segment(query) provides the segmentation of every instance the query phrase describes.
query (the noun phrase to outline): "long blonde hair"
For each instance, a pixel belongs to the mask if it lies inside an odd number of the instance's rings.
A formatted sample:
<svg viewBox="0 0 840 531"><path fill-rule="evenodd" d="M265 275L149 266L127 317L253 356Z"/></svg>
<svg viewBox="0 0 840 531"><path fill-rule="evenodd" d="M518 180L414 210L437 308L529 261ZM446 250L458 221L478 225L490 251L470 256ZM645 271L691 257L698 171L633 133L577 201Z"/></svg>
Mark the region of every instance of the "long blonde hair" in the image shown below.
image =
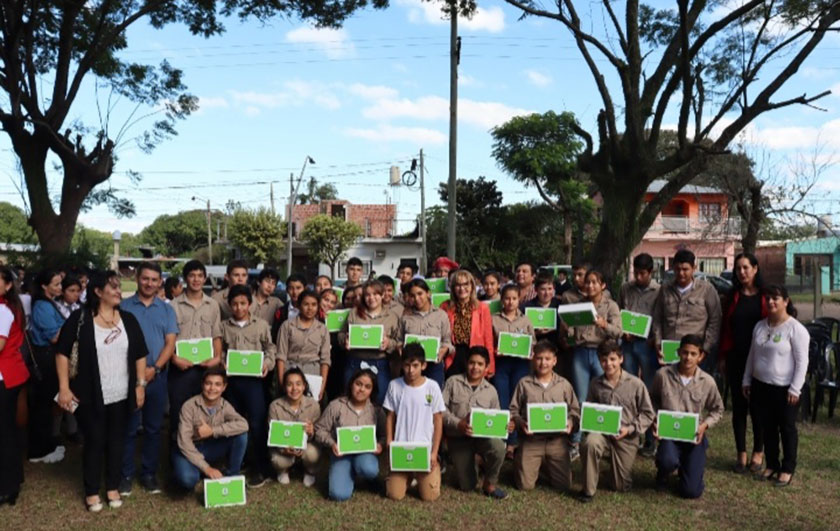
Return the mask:
<svg viewBox="0 0 840 531"><path fill-rule="evenodd" d="M470 285L471 290L470 297L469 306L471 310L475 310L478 306L480 304L477 298L477 287L475 279L472 273L465 269L458 269L450 274L449 280L451 293L450 300L453 309L457 309L458 300L457 299L454 288L455 284L466 280Z"/></svg>

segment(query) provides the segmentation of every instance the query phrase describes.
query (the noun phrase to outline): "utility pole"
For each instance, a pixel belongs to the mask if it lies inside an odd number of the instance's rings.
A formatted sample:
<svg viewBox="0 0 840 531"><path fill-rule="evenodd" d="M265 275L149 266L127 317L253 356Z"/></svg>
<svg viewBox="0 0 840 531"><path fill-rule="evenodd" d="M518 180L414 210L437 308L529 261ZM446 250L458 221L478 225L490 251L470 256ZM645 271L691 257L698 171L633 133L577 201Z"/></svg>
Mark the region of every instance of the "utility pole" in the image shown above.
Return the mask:
<svg viewBox="0 0 840 531"><path fill-rule="evenodd" d="M213 265L212 246L212 235L210 199L206 200L207 208L207 225L208 233L207 231L208 247L208 259L209 265Z"/></svg>
<svg viewBox="0 0 840 531"><path fill-rule="evenodd" d="M275 210L274 193L273 182L271 182L270 185L270 204L272 216L275 215Z"/></svg>
<svg viewBox="0 0 840 531"><path fill-rule="evenodd" d="M427 262L426 222L425 217L425 197L424 174L424 159L423 150L421 147L419 157L420 179L420 207L421 211L420 224L421 250L421 261L419 269L420 274L425 276L426 272Z"/></svg>
<svg viewBox="0 0 840 531"><path fill-rule="evenodd" d="M291 275L292 270L293 250L292 252L293 235L292 218L293 206L295 201L294 186L294 174L290 171L290 193L288 207L287 218L287 278Z"/></svg>
<svg viewBox="0 0 840 531"><path fill-rule="evenodd" d="M457 34L458 5L457 0L450 0L450 15L451 21L450 30L450 113L449 136L449 164L448 187L448 223L447 254L451 259L456 260L456 175L457 117L458 93L457 86L458 68L460 53L460 39Z"/></svg>

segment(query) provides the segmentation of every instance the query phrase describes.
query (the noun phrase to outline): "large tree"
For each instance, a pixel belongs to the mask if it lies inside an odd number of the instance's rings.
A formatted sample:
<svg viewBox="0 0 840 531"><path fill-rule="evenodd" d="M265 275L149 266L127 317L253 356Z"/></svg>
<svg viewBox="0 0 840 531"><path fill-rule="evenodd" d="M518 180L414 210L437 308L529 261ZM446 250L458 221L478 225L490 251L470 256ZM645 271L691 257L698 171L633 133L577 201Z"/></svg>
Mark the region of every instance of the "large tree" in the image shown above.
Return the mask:
<svg viewBox="0 0 840 531"><path fill-rule="evenodd" d="M310 218L303 227L300 239L306 245L309 256L318 263L324 263L330 266L330 277L334 276L336 265L346 256L346 252L364 235L361 227L340 217L321 214Z"/></svg>
<svg viewBox="0 0 840 531"><path fill-rule="evenodd" d="M237 247L245 258L254 264L278 264L285 246L285 226L279 215L273 214L266 206L253 210L238 208L229 219L229 236L231 243Z"/></svg>
<svg viewBox="0 0 840 531"><path fill-rule="evenodd" d="M18 207L7 202L0 202L0 242L8 243L31 244L37 241L31 227L28 226L26 213Z"/></svg>
<svg viewBox="0 0 840 531"><path fill-rule="evenodd" d="M577 160L578 169L586 173L602 194L604 203L598 234L590 256L595 264L610 273L617 271L668 201L707 167L710 158L726 153L729 145L744 128L764 113L796 105L810 105L830 91L787 96L786 85L829 32L838 30L840 3L835 0L747 0L731 3L702 0L677 0L674 7L655 9L634 0L602 0L595 9L591 3L563 0L547 3L536 0L504 0L524 15L553 20L567 30L594 83L601 104L594 135L580 126L575 129L586 145ZM660 134L669 128L676 129L677 146L665 154L658 149ZM650 182L665 177L668 183L647 204L643 198Z"/></svg>
<svg viewBox="0 0 840 531"><path fill-rule="evenodd" d="M202 210L190 210L171 215L162 215L158 217L141 231L138 237L143 244L153 246L158 253L165 256L191 256L197 249L207 246L207 212ZM223 214L213 211L213 219L217 218ZM215 230L212 235L215 239Z"/></svg>
<svg viewBox="0 0 840 531"><path fill-rule="evenodd" d="M208 37L224 32L223 19L234 16L267 20L274 16L299 17L323 26L337 26L353 12L369 4L379 8L387 6L387 0L71 0L52 1L20 0L3 2L0 11L0 84L4 96L0 105L0 126L10 141L22 169L30 211L29 221L46 253L61 254L68 250L80 210L94 204L107 204L117 215L132 215L134 206L106 185L117 163L117 149L125 142L134 140L146 151L175 133L174 125L197 108L197 99L186 91L181 71L165 61L158 66L129 62L120 53L128 48L127 30L143 22L159 28L175 23L185 24L192 34ZM110 97L96 118L73 119L75 101L89 83L137 105L123 124L108 124L112 108ZM56 201L50 196L47 169L49 155L57 157L61 174L60 196ZM147 128L132 138L136 122ZM150 125L138 117L152 115Z"/></svg>

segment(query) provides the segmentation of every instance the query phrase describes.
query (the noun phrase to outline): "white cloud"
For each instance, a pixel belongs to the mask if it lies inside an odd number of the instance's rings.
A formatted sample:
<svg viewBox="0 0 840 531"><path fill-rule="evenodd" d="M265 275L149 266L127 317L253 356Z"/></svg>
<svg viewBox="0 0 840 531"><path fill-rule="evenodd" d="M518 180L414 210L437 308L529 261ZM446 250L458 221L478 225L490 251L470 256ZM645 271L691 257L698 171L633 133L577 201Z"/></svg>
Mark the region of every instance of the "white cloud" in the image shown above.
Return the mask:
<svg viewBox="0 0 840 531"><path fill-rule="evenodd" d="M254 116L260 109L274 109L282 107L299 106L310 104L329 110L335 110L341 108L341 103L338 97L327 85L321 83L298 80L293 80L283 83L283 90L272 92L242 91L231 90L229 93L234 106L242 107L249 116Z"/></svg>
<svg viewBox="0 0 840 531"><path fill-rule="evenodd" d="M337 96L326 86L317 82L309 82L298 80L292 80L283 84L285 88L290 91L295 99L301 102L310 100L319 106L327 109L334 110L340 108L341 104Z"/></svg>
<svg viewBox="0 0 840 531"><path fill-rule="evenodd" d="M449 100L438 96L425 96L413 100L408 98L394 99L383 99L362 110L362 114L367 118L382 121L386 121L397 118L408 118L422 120L444 120L449 118ZM533 111L512 107L499 102L489 102L466 99L459 99L458 118L460 122L477 126L487 129L503 123L514 116L532 113Z"/></svg>
<svg viewBox="0 0 840 531"><path fill-rule="evenodd" d="M330 59L336 59L355 56L355 47L344 29L322 28L316 28L305 26L290 31L285 35L288 42L317 45Z"/></svg>
<svg viewBox="0 0 840 531"><path fill-rule="evenodd" d="M551 84L553 80L550 76L535 70L526 70L525 73L527 78L529 82L535 86L542 88L546 87Z"/></svg>
<svg viewBox="0 0 840 531"><path fill-rule="evenodd" d="M483 102L466 99L459 99L459 108L458 112L459 120L488 129L500 125L516 116L532 114L534 111L513 107L497 102Z"/></svg>
<svg viewBox="0 0 840 531"><path fill-rule="evenodd" d="M221 108L225 108L229 107L228 101L223 97L205 97L201 96L203 97L199 97L199 108L202 109Z"/></svg>
<svg viewBox="0 0 840 531"><path fill-rule="evenodd" d="M345 129L344 133L348 136L376 142L386 142L403 141L422 145L441 144L447 141L447 136L443 133L437 130L417 127L397 127L384 124L380 124L375 128L353 128Z"/></svg>
<svg viewBox="0 0 840 531"><path fill-rule="evenodd" d="M465 74L459 74L458 78L458 82L459 86L468 87L472 87L479 88L484 86L484 83L472 76Z"/></svg>
<svg viewBox="0 0 840 531"><path fill-rule="evenodd" d="M762 128L756 127L751 131L748 137L748 141L773 149L807 149L811 150L819 144L833 150L840 150L840 119L833 119L819 127L807 126L783 126Z"/></svg>
<svg viewBox="0 0 840 531"><path fill-rule="evenodd" d="M487 8L478 8L471 18L459 17L459 27L467 31L486 31L492 33L497 33L503 31L505 27L505 13L498 5ZM409 21L416 24L425 23L437 25L448 24L448 20L444 20L439 3L420 0L399 0L397 4L409 7L408 17Z"/></svg>
<svg viewBox="0 0 840 531"><path fill-rule="evenodd" d="M368 100L374 100L390 98L396 98L398 95L398 91L394 88L381 85L368 85L360 83L354 83L347 87L347 90L352 94Z"/></svg>

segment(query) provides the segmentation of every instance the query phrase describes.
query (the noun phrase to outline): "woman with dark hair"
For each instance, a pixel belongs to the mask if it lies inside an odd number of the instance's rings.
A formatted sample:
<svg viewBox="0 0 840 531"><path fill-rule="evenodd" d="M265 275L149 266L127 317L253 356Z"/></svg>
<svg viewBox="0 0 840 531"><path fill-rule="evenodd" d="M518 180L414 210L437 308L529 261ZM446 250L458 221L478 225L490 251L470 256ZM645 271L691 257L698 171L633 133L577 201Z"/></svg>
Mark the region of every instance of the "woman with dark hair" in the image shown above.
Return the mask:
<svg viewBox="0 0 840 531"><path fill-rule="evenodd" d="M164 290L165 296L167 301L172 301L176 297L183 293L184 288L183 287L181 277L174 275L167 278L164 282Z"/></svg>
<svg viewBox="0 0 840 531"><path fill-rule="evenodd" d="M74 411L84 436L83 458L82 462L86 508L92 512L100 512L104 508L99 496L103 456L105 460L106 489L109 508L118 508L123 504L118 491L128 422L131 413L143 405L145 398L145 375L147 348L138 320L129 312L121 312L119 308L121 300L120 282L116 272L109 272L95 273L89 281L85 306L73 313L62 330L57 343L55 361L59 384L58 404L67 411Z"/></svg>
<svg viewBox="0 0 840 531"><path fill-rule="evenodd" d="M797 313L784 286L771 285L764 289L767 305L767 317L756 324L742 382L743 395L749 400L754 415L758 415L763 431L766 468L758 479L773 480L776 487L787 487L792 480L796 465L798 441L796 422L800 394L805 381L808 364L809 332L796 318ZM784 456L780 462L779 456L779 441L780 437Z"/></svg>
<svg viewBox="0 0 840 531"><path fill-rule="evenodd" d="M32 286L34 299L29 332L33 351L32 356L41 378L33 378L28 389L29 404L28 455L30 462L52 464L63 460L66 448L58 443L57 438L53 433L53 427L57 419L54 400L58 387L56 376L54 347L65 320L61 313L56 300L62 293L62 277L57 271L49 269L40 272L34 279Z"/></svg>
<svg viewBox="0 0 840 531"><path fill-rule="evenodd" d="M443 388L445 376L444 361L447 356L454 355L455 349L452 343L451 323L445 311L432 307L430 288L424 279L415 278L410 281L407 289L409 304L400 320L399 338L400 342L404 347L405 337L409 334L440 338L440 346L436 362L429 361L423 375L437 382L440 388Z"/></svg>
<svg viewBox="0 0 840 531"><path fill-rule="evenodd" d="M750 414L753 430L753 448L749 466L747 460L746 437L747 417L750 412L749 403L742 393L738 392L738 386L744 376L744 372L753 337L753 329L758 322L767 316L766 300L761 293L763 282L757 258L749 253L742 253L735 257L734 265L733 286L725 301L720 342L720 373L726 375L732 392L732 421L737 453L737 461L733 468L735 473L760 472L763 459L763 435L761 426L755 414Z"/></svg>
<svg viewBox="0 0 840 531"><path fill-rule="evenodd" d="M306 488L315 485L315 474L320 455L319 447L314 442L314 424L320 416L321 411L318 403L312 396L308 382L303 372L298 367L292 367L285 372L282 378L281 397L275 400L270 404L268 413L269 421L298 422L305 424L304 428L305 436L308 441L304 450L289 448L270 448L269 452L272 466L277 473L277 482L285 486L290 483L289 471L295 463L297 459L301 460L305 470L303 483Z"/></svg>
<svg viewBox="0 0 840 531"><path fill-rule="evenodd" d="M13 271L5 265L0 265L0 506L4 504L15 505L23 479L23 470L20 443L20 430L16 421L17 406L19 392L30 376L20 351L24 341L23 326L25 322L25 316L14 281Z"/></svg>

